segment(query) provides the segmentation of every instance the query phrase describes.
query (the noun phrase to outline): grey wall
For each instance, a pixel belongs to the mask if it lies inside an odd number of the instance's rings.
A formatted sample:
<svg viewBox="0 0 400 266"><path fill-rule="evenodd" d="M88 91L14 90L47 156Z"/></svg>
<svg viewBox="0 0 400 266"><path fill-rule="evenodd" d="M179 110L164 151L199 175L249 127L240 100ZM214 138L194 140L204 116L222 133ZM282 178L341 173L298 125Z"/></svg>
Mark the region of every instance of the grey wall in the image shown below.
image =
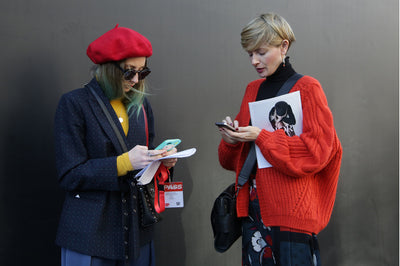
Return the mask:
<svg viewBox="0 0 400 266"><path fill-rule="evenodd" d="M158 225L156 241L158 265L240 265L240 244L236 243L227 253L221 255L213 250L211 229L209 218L213 200L226 185L233 182L234 174L224 170L218 165L217 148L220 138L213 123L228 115L234 116L237 112L246 84L257 77L239 43L241 27L257 14L273 11L283 15L293 27L298 40L289 53L296 71L316 77L324 88L335 119L335 124L344 149L344 155L336 202L329 226L319 235L323 265L398 265L399 208L398 203L399 130L398 103L399 45L398 0L368 0L311 0L299 1L179 0L159 1L97 0L77 1L13 0L0 3L0 31L1 45L0 82L3 94L1 101L1 142L2 147L0 189L0 265L57 265L59 261L59 250L54 244L54 237L64 193L58 188L55 175L52 130L55 107L61 94L81 86L90 79L89 70L92 64L85 54L87 45L98 36L118 24L135 29L147 36L153 44L154 53L149 63L153 71L148 81L153 94L150 98L156 116L157 140L179 137L183 140L180 149L195 147L199 150L192 158L180 160L175 172L176 179L184 181L185 209L166 210L163 222Z"/></svg>

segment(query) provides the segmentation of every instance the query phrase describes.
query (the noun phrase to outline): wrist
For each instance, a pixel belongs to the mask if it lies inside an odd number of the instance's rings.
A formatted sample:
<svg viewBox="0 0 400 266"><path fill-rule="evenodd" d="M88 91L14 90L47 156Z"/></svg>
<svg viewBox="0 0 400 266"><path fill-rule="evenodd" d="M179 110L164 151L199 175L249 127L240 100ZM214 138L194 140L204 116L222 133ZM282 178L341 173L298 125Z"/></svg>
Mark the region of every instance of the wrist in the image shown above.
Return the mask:
<svg viewBox="0 0 400 266"><path fill-rule="evenodd" d="M262 130L263 129L261 129L257 127L256 128L256 137L257 139L260 134Z"/></svg>
<svg viewBox="0 0 400 266"><path fill-rule="evenodd" d="M239 142L235 140L226 138L223 138L223 141L229 146L236 146Z"/></svg>

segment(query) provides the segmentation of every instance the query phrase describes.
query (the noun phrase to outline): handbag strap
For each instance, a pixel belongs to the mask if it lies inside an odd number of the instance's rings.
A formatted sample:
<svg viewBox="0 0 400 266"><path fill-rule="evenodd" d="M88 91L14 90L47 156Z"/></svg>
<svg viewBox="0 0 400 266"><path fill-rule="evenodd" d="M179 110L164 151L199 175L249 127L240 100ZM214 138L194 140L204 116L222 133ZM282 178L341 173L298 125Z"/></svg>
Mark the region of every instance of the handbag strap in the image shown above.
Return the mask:
<svg viewBox="0 0 400 266"><path fill-rule="evenodd" d="M255 146L254 142L251 142L250 145L250 150L243 166L239 174L238 179L238 188L241 188L247 181L256 162L256 157Z"/></svg>
<svg viewBox="0 0 400 266"><path fill-rule="evenodd" d="M124 152L128 152L128 150L124 140L114 121L111 116L104 103L100 98L98 94L96 93L92 87L87 84L86 86L87 86L95 97L99 104L102 110L106 116L109 122L115 133L123 151ZM148 126L147 115L144 108L143 103L142 105L142 109L144 114L144 118L146 134L146 145L148 146L149 141L148 132Z"/></svg>
<svg viewBox="0 0 400 266"><path fill-rule="evenodd" d="M117 137L123 151L126 152L128 151L127 147L116 125L111 116L104 103L100 98L99 96L94 90L91 86L87 85L90 90L95 97L99 104L103 112L106 116Z"/></svg>
<svg viewBox="0 0 400 266"><path fill-rule="evenodd" d="M296 83L299 79L303 77L303 75L298 73L295 73L284 83L278 92L276 96L278 96L282 95L287 94Z"/></svg>
<svg viewBox="0 0 400 266"><path fill-rule="evenodd" d="M238 190L246 183L256 163L256 157L255 144L253 140L250 144L250 150L243 166L239 174L238 179ZM303 75L298 73L296 73L290 77L282 86L279 90L276 96L278 96L283 95L288 93L294 85Z"/></svg>

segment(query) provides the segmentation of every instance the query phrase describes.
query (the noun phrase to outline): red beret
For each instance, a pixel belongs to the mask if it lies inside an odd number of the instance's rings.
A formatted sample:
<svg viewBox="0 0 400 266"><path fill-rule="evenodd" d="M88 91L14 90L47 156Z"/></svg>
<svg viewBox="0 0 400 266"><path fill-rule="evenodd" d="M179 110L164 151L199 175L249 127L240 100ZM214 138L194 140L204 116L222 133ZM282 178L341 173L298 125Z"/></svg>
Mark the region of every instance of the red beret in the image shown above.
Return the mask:
<svg viewBox="0 0 400 266"><path fill-rule="evenodd" d="M126 58L135 57L150 57L152 54L152 47L150 42L147 38L135 31L128 28L123 27L119 27L116 24L116 27L102 35L90 44L87 49L87 54L90 59L96 64L100 64L111 61L118 61L122 60Z"/></svg>

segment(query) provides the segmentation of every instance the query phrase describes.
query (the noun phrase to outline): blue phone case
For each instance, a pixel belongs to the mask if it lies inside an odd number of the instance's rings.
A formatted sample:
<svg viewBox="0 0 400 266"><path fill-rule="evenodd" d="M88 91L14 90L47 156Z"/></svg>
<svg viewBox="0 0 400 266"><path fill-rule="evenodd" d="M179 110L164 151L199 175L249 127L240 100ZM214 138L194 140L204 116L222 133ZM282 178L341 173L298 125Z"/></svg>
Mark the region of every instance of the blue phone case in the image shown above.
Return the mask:
<svg viewBox="0 0 400 266"><path fill-rule="evenodd" d="M171 149L179 144L182 141L179 139L168 139L164 141L159 145L155 148L155 150L159 150L164 148L165 146L169 145L173 145L173 147Z"/></svg>

